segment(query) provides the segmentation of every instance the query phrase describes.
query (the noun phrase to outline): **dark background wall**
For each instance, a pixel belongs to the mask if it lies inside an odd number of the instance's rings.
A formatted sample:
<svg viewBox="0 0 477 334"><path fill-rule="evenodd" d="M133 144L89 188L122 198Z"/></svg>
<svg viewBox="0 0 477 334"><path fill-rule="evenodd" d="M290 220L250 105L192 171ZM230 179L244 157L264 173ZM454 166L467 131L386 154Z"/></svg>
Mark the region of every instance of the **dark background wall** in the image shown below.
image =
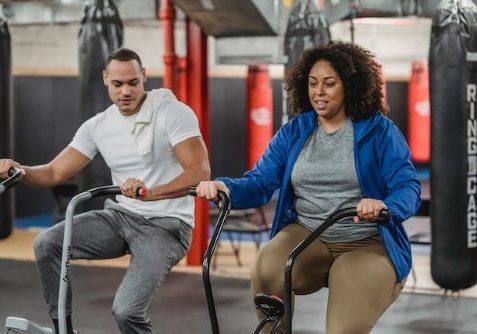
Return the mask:
<svg viewBox="0 0 477 334"><path fill-rule="evenodd" d="M69 143L80 123L79 102L79 83L77 77L39 77L18 76L14 78L15 136L15 160L28 165L47 163ZM210 144L209 148L213 177L222 176L239 177L246 169L247 135L245 78L210 78ZM55 210L56 204L51 190L34 188L19 185L16 190L16 213L18 217L49 213ZM394 120L405 134L407 123L406 119L407 107L407 81L392 81L387 83L387 99L391 109L390 117ZM278 129L281 123L282 103L281 80L272 80L274 102L274 132ZM161 78L149 78L147 90L161 86Z"/></svg>

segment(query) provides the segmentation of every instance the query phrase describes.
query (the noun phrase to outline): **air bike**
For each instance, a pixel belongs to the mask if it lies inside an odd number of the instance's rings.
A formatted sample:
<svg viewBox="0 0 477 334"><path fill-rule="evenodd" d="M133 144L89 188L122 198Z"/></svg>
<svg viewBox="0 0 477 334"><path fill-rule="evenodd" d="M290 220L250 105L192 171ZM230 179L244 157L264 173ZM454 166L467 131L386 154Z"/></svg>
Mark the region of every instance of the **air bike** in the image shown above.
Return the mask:
<svg viewBox="0 0 477 334"><path fill-rule="evenodd" d="M335 223L346 218L351 218L358 215L355 207L340 209L332 214L317 228L306 238L295 247L291 252L286 262L285 271L284 300L282 300L278 297L261 293L254 296L254 301L257 309L264 313L265 317L257 326L252 334L259 334L265 325L270 322L274 324L268 334L276 334L282 321L284 321L286 334L292 334L292 269L295 262L299 255L316 239L329 227ZM226 193L219 190L217 195L218 199L219 214L217 220L210 242L207 248L203 264L203 279L205 292L207 300L209 315L213 334L220 334L210 279L210 264L228 214L230 210L230 199ZM384 223L389 221L390 215L387 209L381 211L378 223ZM196 187L190 187L190 195L196 196Z"/></svg>
<svg viewBox="0 0 477 334"><path fill-rule="evenodd" d="M122 194L119 186L111 185L94 188L76 195L70 201L66 209L64 235L63 240L61 268L58 307L58 314L59 334L67 334L66 315L66 306L67 292L70 280L69 272L71 252L70 251L72 232L72 225L75 208L80 203L98 197ZM8 317L5 324L6 334L11 333L48 334L54 334L54 329L41 326L27 319L14 317ZM139 188L137 192L137 196L144 196L146 189ZM3 185L9 180L5 180L2 184ZM0 194L2 188L0 185ZM78 333L75 329L74 333Z"/></svg>

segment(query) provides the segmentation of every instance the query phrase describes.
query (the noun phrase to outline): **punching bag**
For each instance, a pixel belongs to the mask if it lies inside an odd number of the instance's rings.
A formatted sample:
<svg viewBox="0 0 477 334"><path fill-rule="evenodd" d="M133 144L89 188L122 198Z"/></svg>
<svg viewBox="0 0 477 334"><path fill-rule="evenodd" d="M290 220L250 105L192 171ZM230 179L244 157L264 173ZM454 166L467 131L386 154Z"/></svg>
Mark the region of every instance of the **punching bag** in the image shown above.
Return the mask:
<svg viewBox="0 0 477 334"><path fill-rule="evenodd" d="M112 103L108 95L107 89L104 85L102 75L104 69L106 57L114 50L122 46L123 42L123 26L117 8L112 0L96 0L85 5L84 15L81 21L78 38L79 48L79 56L80 106L82 122L105 110ZM110 172L102 158L98 155L85 169L79 177L79 190L84 191L90 188L112 183ZM86 202L84 209L97 209L102 208L102 199Z"/></svg>
<svg viewBox="0 0 477 334"><path fill-rule="evenodd" d="M247 86L247 111L248 133L248 153L247 166L249 170L253 168L255 164L262 155L271 139L273 132L273 100L271 83L268 72L268 67L265 65L251 65L248 67Z"/></svg>
<svg viewBox="0 0 477 334"><path fill-rule="evenodd" d="M411 152L412 160L417 163L428 163L430 158L430 112L429 89L429 75L427 62L423 61L414 61L412 64L412 70L411 77L408 84L408 141Z"/></svg>
<svg viewBox="0 0 477 334"><path fill-rule="evenodd" d="M287 24L284 41L284 53L287 57L285 68L286 70L298 62L304 51L311 48L322 46L328 44L331 38L328 23L324 15L311 0L299 0L290 13ZM283 100L282 123L288 122L289 114L295 114L288 102L286 91L282 88Z"/></svg>
<svg viewBox="0 0 477 334"><path fill-rule="evenodd" d="M455 290L468 288L477 283L477 117L476 113L477 87L477 8L471 0L445 0L440 3L435 12L432 24L430 50L429 54L431 111L431 272L433 280L444 289Z"/></svg>
<svg viewBox="0 0 477 334"><path fill-rule="evenodd" d="M330 33L328 24L324 15L311 0L299 0L290 13L285 34L284 47L284 52L287 57L287 61L286 66L287 68L296 63L300 58L303 52L304 51L311 48L326 45L330 40Z"/></svg>
<svg viewBox="0 0 477 334"><path fill-rule="evenodd" d="M12 99L11 70L11 42L7 22L2 17L0 12L0 158L12 157L13 151L13 136L12 132L13 126ZM13 191L11 190L3 193L0 197L0 239L4 239L11 234L14 217L13 198Z"/></svg>
<svg viewBox="0 0 477 334"><path fill-rule="evenodd" d="M12 100L11 67L11 43L9 29L6 21L0 14L0 158L12 157L13 151L13 123ZM13 196L13 190L3 193L0 197L0 239L3 239L11 235L14 217Z"/></svg>

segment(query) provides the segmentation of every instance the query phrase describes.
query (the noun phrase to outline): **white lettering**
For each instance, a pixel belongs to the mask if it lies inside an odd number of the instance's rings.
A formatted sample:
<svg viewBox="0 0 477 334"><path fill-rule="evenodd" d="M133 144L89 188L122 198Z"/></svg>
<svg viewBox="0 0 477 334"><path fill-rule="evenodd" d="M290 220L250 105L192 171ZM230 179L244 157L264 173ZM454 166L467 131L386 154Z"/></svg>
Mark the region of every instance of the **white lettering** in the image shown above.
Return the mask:
<svg viewBox="0 0 477 334"><path fill-rule="evenodd" d="M476 212L477 206L476 208L475 197L473 196L469 196L468 206L467 207L467 211L468 213L472 212Z"/></svg>
<svg viewBox="0 0 477 334"><path fill-rule="evenodd" d="M471 176L467 178L467 194L472 195L470 194L474 195L477 193L477 189L476 185L477 181L477 177L475 176Z"/></svg>
<svg viewBox="0 0 477 334"><path fill-rule="evenodd" d="M469 114L467 120L467 158L468 162L467 179L467 193L468 197L467 214L467 248L477 248L477 211L475 195L477 191L477 122L475 112L475 106L477 99L477 84L467 84L467 101L469 108Z"/></svg>
<svg viewBox="0 0 477 334"><path fill-rule="evenodd" d="M477 92L477 88L476 84L468 84L467 87L467 101L470 102L475 102L477 99L476 100Z"/></svg>
<svg viewBox="0 0 477 334"><path fill-rule="evenodd" d="M477 122L474 118L473 120L468 120L467 125L467 136L470 137L476 137L477 133Z"/></svg>
<svg viewBox="0 0 477 334"><path fill-rule="evenodd" d="M468 148L467 153L470 154L477 154L477 138L475 137L468 137Z"/></svg>
<svg viewBox="0 0 477 334"><path fill-rule="evenodd" d="M477 246L477 230L469 230L468 233L468 248L476 248Z"/></svg>
<svg viewBox="0 0 477 334"><path fill-rule="evenodd" d="M475 155L470 155L472 156L468 156L468 171L467 175L477 175L477 156Z"/></svg>
<svg viewBox="0 0 477 334"><path fill-rule="evenodd" d="M477 216L477 212L472 212L467 214L467 226L469 230L477 228L477 222L476 224Z"/></svg>

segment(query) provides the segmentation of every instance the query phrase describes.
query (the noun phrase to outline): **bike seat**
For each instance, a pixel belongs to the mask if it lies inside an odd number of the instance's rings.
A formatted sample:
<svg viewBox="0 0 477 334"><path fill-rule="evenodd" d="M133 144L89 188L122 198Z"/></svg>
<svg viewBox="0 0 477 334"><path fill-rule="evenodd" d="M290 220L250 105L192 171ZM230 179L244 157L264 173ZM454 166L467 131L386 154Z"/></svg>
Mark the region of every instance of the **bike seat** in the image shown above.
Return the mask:
<svg viewBox="0 0 477 334"><path fill-rule="evenodd" d="M257 309L261 311L269 317L274 318L281 318L284 313L284 302L278 297L273 295L269 295L262 293L260 293L255 296L254 301Z"/></svg>

